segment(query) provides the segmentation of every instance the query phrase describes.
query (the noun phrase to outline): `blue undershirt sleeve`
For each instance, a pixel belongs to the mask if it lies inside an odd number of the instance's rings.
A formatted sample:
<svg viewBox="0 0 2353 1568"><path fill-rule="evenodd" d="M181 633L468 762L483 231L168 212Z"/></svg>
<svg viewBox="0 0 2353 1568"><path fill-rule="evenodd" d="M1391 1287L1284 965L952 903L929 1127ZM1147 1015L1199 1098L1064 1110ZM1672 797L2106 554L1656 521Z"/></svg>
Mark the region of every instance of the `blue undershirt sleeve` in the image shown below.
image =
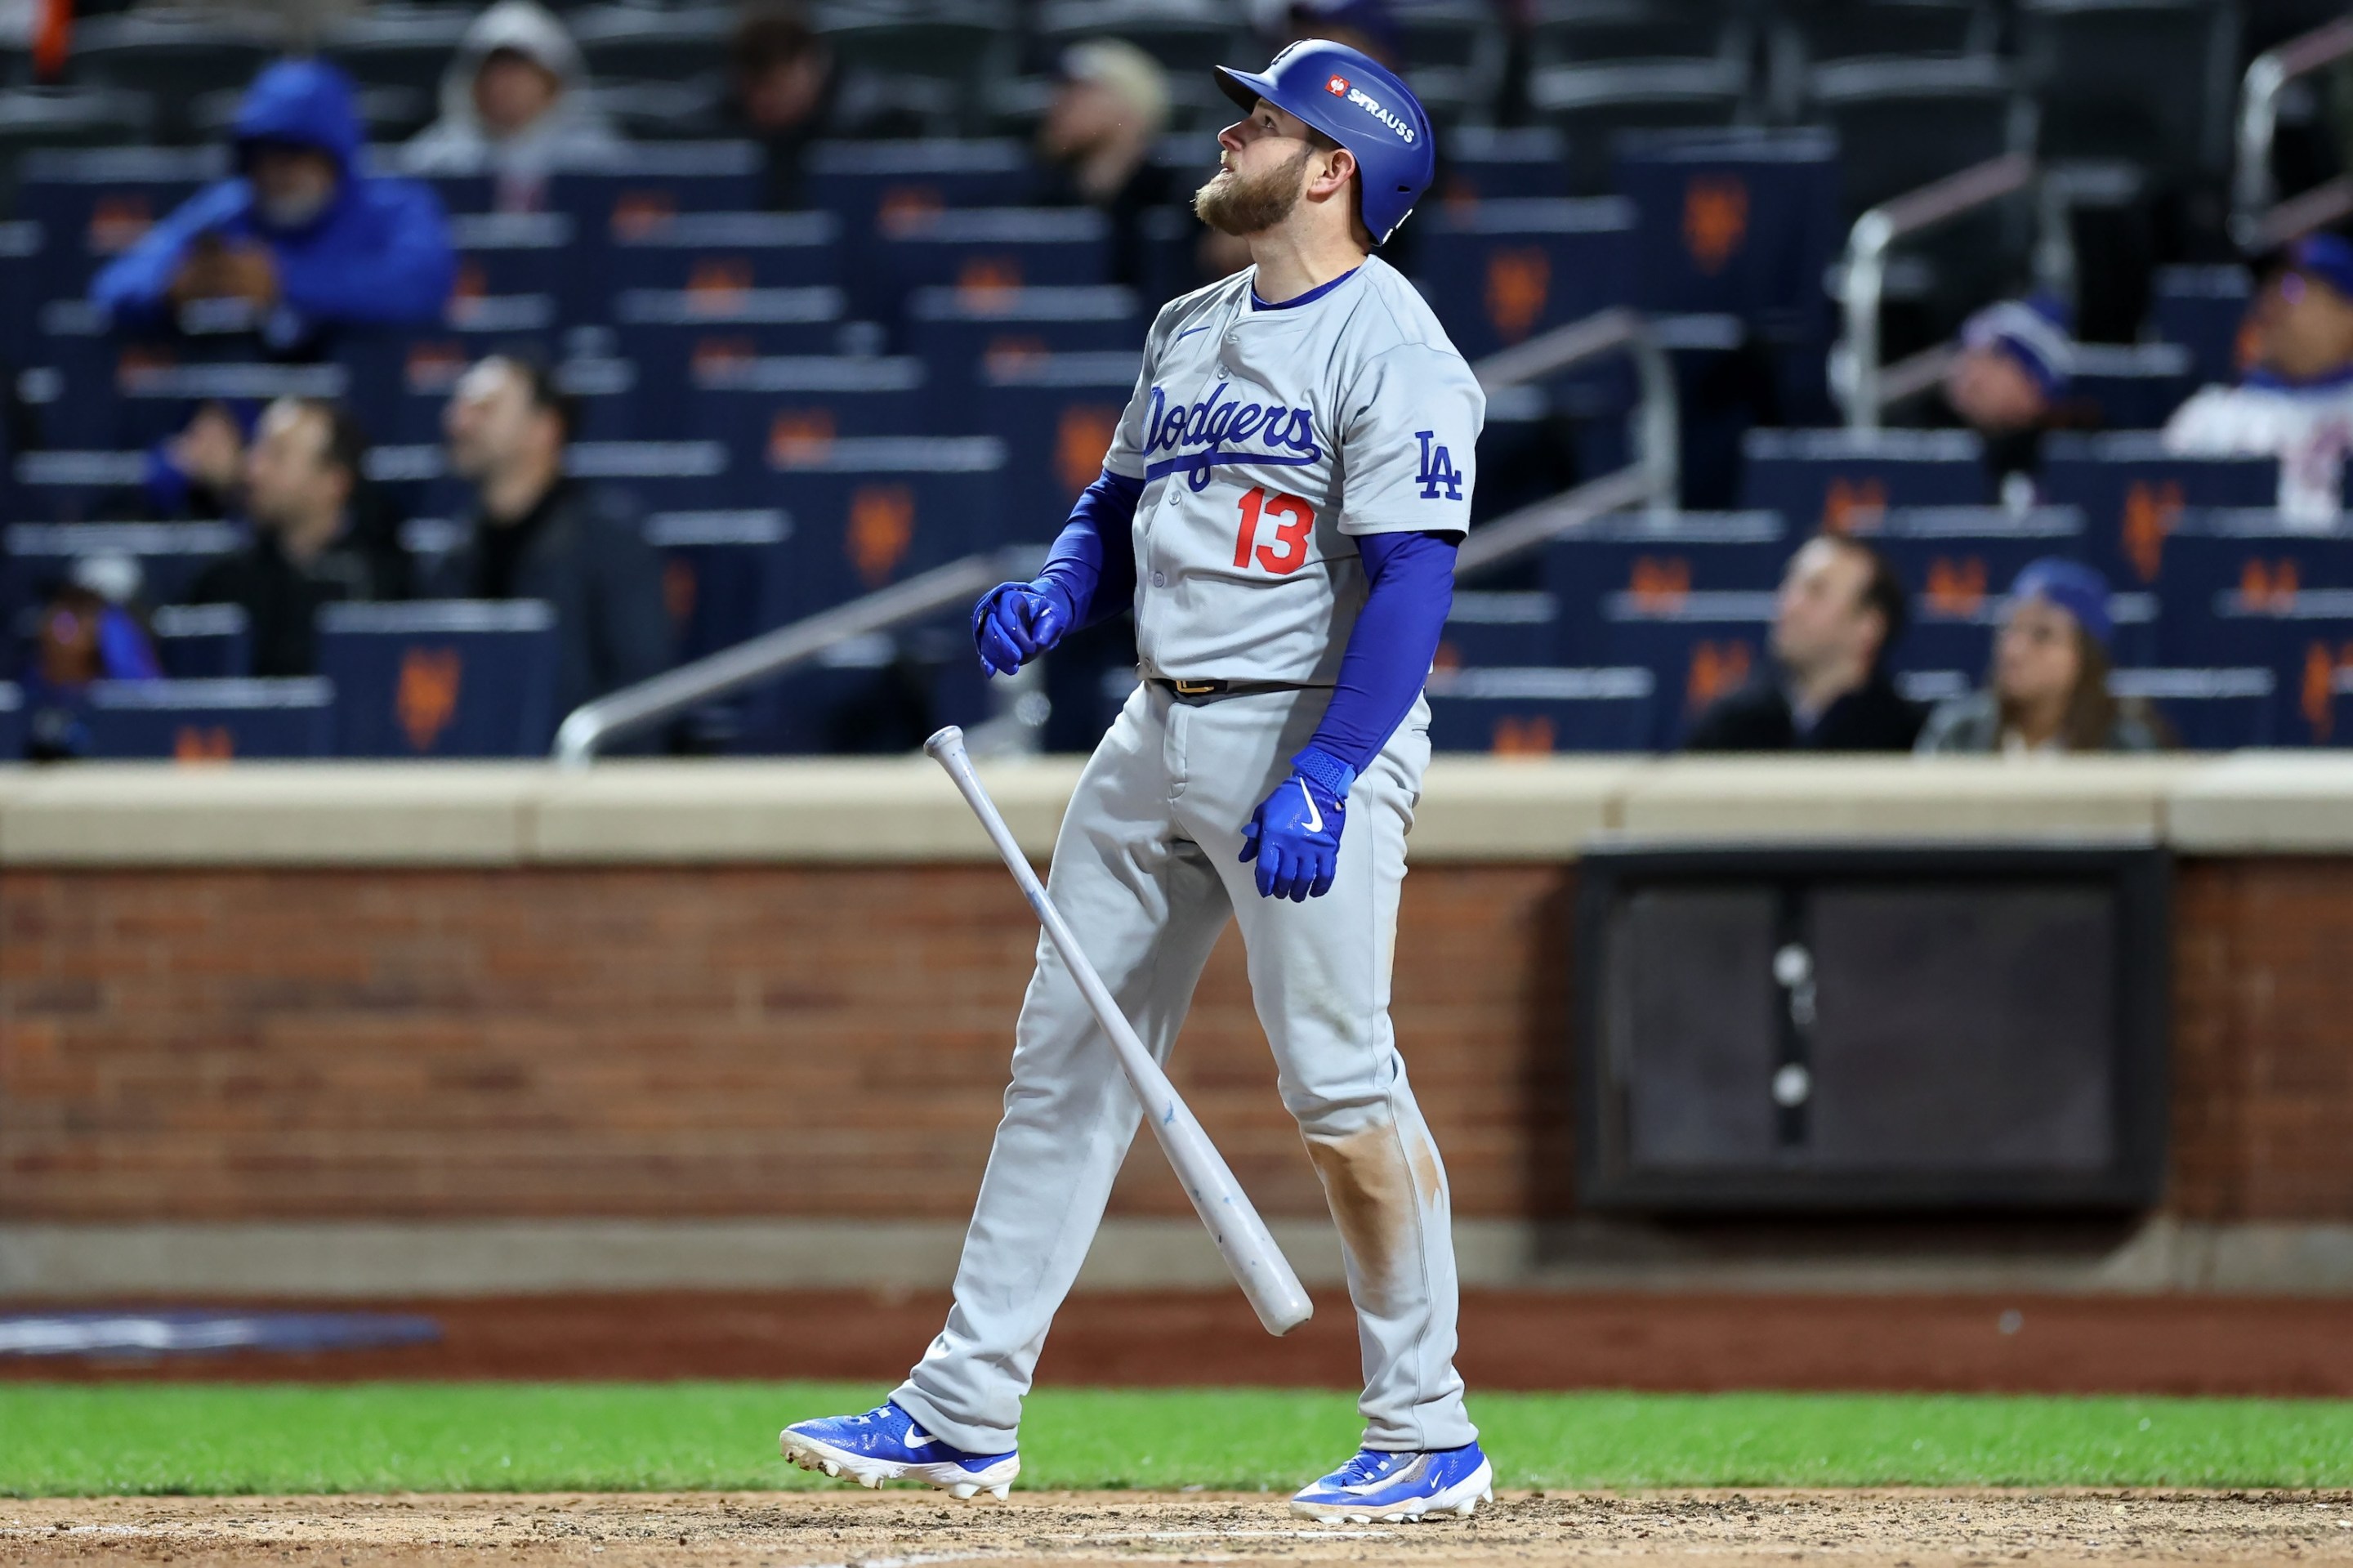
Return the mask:
<svg viewBox="0 0 2353 1568"><path fill-rule="evenodd" d="M1367 577L1369 592L1345 649L1332 701L1302 758L1318 752L1347 768L1351 780L1370 765L1421 693L1451 609L1455 559L1461 535L1451 532L1393 532L1360 535L1356 539Z"/></svg>
<svg viewBox="0 0 2353 1568"><path fill-rule="evenodd" d="M1135 571L1132 524L1145 482L1104 470L1079 498L1036 581L1042 588L1057 591L1067 600L1073 630L1108 620L1133 606Z"/></svg>

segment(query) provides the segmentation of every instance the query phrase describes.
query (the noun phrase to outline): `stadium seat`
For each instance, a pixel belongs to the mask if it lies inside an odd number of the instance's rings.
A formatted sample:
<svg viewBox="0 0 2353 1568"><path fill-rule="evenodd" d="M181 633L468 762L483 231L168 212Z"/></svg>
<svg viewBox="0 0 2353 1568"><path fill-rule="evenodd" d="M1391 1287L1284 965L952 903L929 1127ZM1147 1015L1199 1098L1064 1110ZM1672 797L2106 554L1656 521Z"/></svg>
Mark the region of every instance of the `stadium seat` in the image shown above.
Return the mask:
<svg viewBox="0 0 2353 1568"><path fill-rule="evenodd" d="M2241 331L2253 291L2249 270L2237 265L2167 267L2157 270L2152 290L2150 323L2159 340L2185 347L2191 356L2190 379L2198 385L2228 384L2239 378Z"/></svg>
<svg viewBox="0 0 2353 1568"><path fill-rule="evenodd" d="M1542 667L1554 664L1563 641L1558 597L1545 591L1456 589L1434 662L1441 670Z"/></svg>
<svg viewBox="0 0 2353 1568"><path fill-rule="evenodd" d="M20 687L13 682L0 681L0 763L15 762L24 758L26 747L24 695Z"/></svg>
<svg viewBox="0 0 2353 1568"><path fill-rule="evenodd" d="M0 222L0 298L19 302L6 311L0 311L0 363L14 370L26 366L39 286L45 235L41 224L28 220Z"/></svg>
<svg viewBox="0 0 2353 1568"><path fill-rule="evenodd" d="M742 293L757 289L830 287L842 282L841 220L831 213L688 212L641 230L613 235L607 248L608 284L612 290L681 290L707 294Z"/></svg>
<svg viewBox="0 0 2353 1568"><path fill-rule="evenodd" d="M329 604L318 615L318 665L337 693L336 751L345 757L414 758L530 756L545 751L559 716L553 712L556 652L555 612L537 600L406 602Z"/></svg>
<svg viewBox="0 0 2353 1568"><path fill-rule="evenodd" d="M588 232L571 214L533 210L530 212L460 213L449 217L450 233L459 265L452 294L458 301L548 294L554 296L564 319L576 321L600 315L606 295L599 290L601 237Z"/></svg>
<svg viewBox="0 0 2353 1568"><path fill-rule="evenodd" d="M1488 199L1468 207L1446 206L1432 215L1419 239L1418 277L1454 345L1472 361L1631 297L1632 212L1626 203L1616 199Z"/></svg>
<svg viewBox="0 0 2353 1568"><path fill-rule="evenodd" d="M1744 63L1725 58L1679 59L1642 59L1612 64L1556 66L1537 70L1530 82L1530 101L1538 114L1567 135L1570 151L1570 189L1574 195L1599 194L1608 188L1616 137L1635 131L1722 128L1733 123L1748 98L1747 74Z"/></svg>
<svg viewBox="0 0 2353 1568"><path fill-rule="evenodd" d="M2265 662L2284 672L2295 640L2287 624L2326 610L2306 597L2313 590L2353 590L2353 533L2317 534L2284 525L2274 512L2216 509L2186 513L2166 538L2156 587L2168 616L2161 645L2168 663L2185 665Z"/></svg>
<svg viewBox="0 0 2353 1568"><path fill-rule="evenodd" d="M1465 126L1445 133L1446 156L1435 194L1449 209L1481 201L1556 198L1569 196L1566 143L1558 132L1547 127L1495 128Z"/></svg>
<svg viewBox="0 0 2353 1568"><path fill-rule="evenodd" d="M1508 43L1494 10L1478 0L1405 0L1388 8L1400 39L1402 58L1412 63L1406 76L1435 122L1450 138L1473 136L1477 128L1455 122L1486 116L1495 103L1506 72ZM1564 185L1543 189L1496 193L1535 196L1567 194Z"/></svg>
<svg viewBox="0 0 2353 1568"><path fill-rule="evenodd" d="M645 537L664 557L664 599L670 617L674 647L681 663L702 658L786 623L796 612L792 517L779 508L659 513L646 519ZM748 737L775 736L777 686L765 682L748 691L705 705L685 716L685 737L692 752L742 750Z"/></svg>
<svg viewBox="0 0 2353 1568"><path fill-rule="evenodd" d="M649 433L675 438L691 433L723 441L744 461L792 445L823 445L841 437L917 435L925 429L927 366L914 356L787 356L699 361L691 367L689 395L670 410L646 410L654 419Z"/></svg>
<svg viewBox="0 0 2353 1568"><path fill-rule="evenodd" d="M1149 323L1134 291L1114 284L971 292L948 287L918 288L906 301L902 340L905 351L923 356L933 367L934 388L954 397L976 387L983 363L1071 353L1138 352Z"/></svg>
<svg viewBox="0 0 2353 1568"><path fill-rule="evenodd" d="M846 438L827 443L776 443L768 448L758 484L760 503L782 503L794 516L796 571L804 591L800 610L836 605L1003 542L999 499L1007 468L1004 445L991 438Z"/></svg>
<svg viewBox="0 0 2353 1568"><path fill-rule="evenodd" d="M567 171L551 179L547 206L575 217L583 238L590 244L607 244L646 237L684 214L744 212L761 207L762 158L755 143L733 142L638 143L596 171Z"/></svg>
<svg viewBox="0 0 2353 1568"><path fill-rule="evenodd" d="M164 604L153 610L149 622L164 674L176 679L239 679L250 675L250 623L245 609L234 604L181 605Z"/></svg>
<svg viewBox="0 0 2353 1568"><path fill-rule="evenodd" d="M130 558L139 567L141 599L151 604L169 604L183 596L205 564L244 545L245 530L230 523L15 523L5 530L5 586L0 602L9 612L37 600L70 574L74 561L86 557L112 555ZM112 456L117 454L34 453L19 464L52 458Z"/></svg>
<svg viewBox="0 0 2353 1568"><path fill-rule="evenodd" d="M90 758L104 759L168 758L185 763L215 763L243 759L320 758L332 754L334 702L332 683L322 678L208 680L98 683L90 689L85 716Z"/></svg>
<svg viewBox="0 0 2353 1568"><path fill-rule="evenodd" d="M1889 57L1952 57L1989 54L1996 44L2000 18L1994 6L1980 0L1825 0L1816 4L1777 7L1767 42L1769 97L1778 117L1792 120L1802 111L1805 79L1810 68L1833 61Z"/></svg>
<svg viewBox="0 0 2353 1568"><path fill-rule="evenodd" d="M126 89L153 96L166 108L153 132L166 142L186 141L195 127L187 115L191 104L208 92L240 92L277 52L269 40L245 29L227 26L196 12L142 8L137 12L91 16L75 26L72 39L72 69L76 82Z"/></svg>
<svg viewBox="0 0 2353 1568"><path fill-rule="evenodd" d="M2017 0L2015 19L2020 56L2041 111L2040 146L2043 156L2061 159L2129 159L2180 178L2221 169L2229 154L2229 125L2236 80L2238 8L2200 0Z"/></svg>
<svg viewBox="0 0 2353 1568"><path fill-rule="evenodd" d="M1467 667L1433 673L1429 684L1431 746L1440 751L1482 751L1504 755L1542 755L1558 752L1622 753L1650 749L1654 743L1653 672L1643 668Z"/></svg>
<svg viewBox="0 0 2353 1568"><path fill-rule="evenodd" d="M2191 459L2168 455L2153 433L2118 432L2094 436L2057 434L2046 439L2038 479L2046 502L2082 508L2089 524L2089 557L2117 588L2150 588L2157 584L2168 538L2188 511L2214 507L2255 508L2272 506L2277 494L2277 463L2271 459Z"/></svg>
<svg viewBox="0 0 2353 1568"><path fill-rule="evenodd" d="M1548 544L1541 567L1542 584L1558 605L1558 635L1549 661L1585 666L1619 662L1605 614L1606 605L1621 599L1639 606L1669 606L1698 595L1746 594L1770 599L1799 537L1776 514L1615 513Z"/></svg>
<svg viewBox="0 0 2353 1568"><path fill-rule="evenodd" d="M1098 478L1118 420L1134 389L1141 355L1130 350L1016 358L986 364L967 418L934 421L938 429L971 428L971 415L978 415L977 429L1000 440L1007 455L1002 494L1006 537L1018 541L1049 541L1059 532L1079 493Z"/></svg>
<svg viewBox="0 0 2353 1568"><path fill-rule="evenodd" d="M1634 207L1631 302L1652 313L1713 313L1735 315L1773 341L1827 345L1832 324L1823 278L1844 241L1838 143L1820 130L1656 134L1625 142L1617 160L1616 185Z"/></svg>
<svg viewBox="0 0 2353 1568"><path fill-rule="evenodd" d="M1992 499L1978 439L1968 431L1894 429L1876 431L1758 429L1750 431L1743 442L1743 471L1738 492L1742 507L1779 511L1799 533L1821 526L1836 531L1864 524L1891 507L1980 505Z"/></svg>
<svg viewBox="0 0 2353 1568"><path fill-rule="evenodd" d="M1694 591L1675 597L1620 591L1608 595L1601 610L1608 664L1641 667L1655 675L1658 689L1652 715L1651 747L1672 750L1695 715L1716 697L1737 687L1764 668L1776 596L1769 592Z"/></svg>
<svg viewBox="0 0 2353 1568"><path fill-rule="evenodd" d="M43 151L26 154L20 163L14 216L39 223L47 239L39 273L39 299L47 300L83 296L99 268L143 236L146 230L206 184L228 172L227 150L219 146L198 149L122 147Z"/></svg>
<svg viewBox="0 0 2353 1568"><path fill-rule="evenodd" d="M282 396L341 399L351 390L351 378L343 366L332 363L296 365L252 361L183 360L174 347L128 342L116 347L108 384L97 390L66 386L46 421L53 440L75 448L145 447L183 428L196 403L223 398L259 406Z"/></svg>
<svg viewBox="0 0 2353 1568"><path fill-rule="evenodd" d="M2074 347L2073 375L2067 401L2084 406L2101 428L2111 430L2155 429L2162 425L2196 387L2191 350L2168 342L2127 345L2080 344Z"/></svg>
<svg viewBox="0 0 2353 1568"><path fill-rule="evenodd" d="M1010 207L1033 198L1040 180L1029 147L1016 140L914 139L893 141L819 143L809 150L803 170L804 204L839 213L848 224L853 255L884 222L951 207Z"/></svg>
<svg viewBox="0 0 2353 1568"><path fill-rule="evenodd" d="M2119 668L2111 673L2110 691L2120 699L2145 701L2164 719L2184 750L2220 751L2274 745L2278 738L2279 683L2273 670L2259 668Z"/></svg>
<svg viewBox="0 0 2353 1568"><path fill-rule="evenodd" d="M1646 62L1690 58L1737 59L1745 57L1749 41L1732 7L1700 0L1538 0L1530 17L1529 38L1535 60L1544 65L1607 62Z"/></svg>
<svg viewBox="0 0 2353 1568"><path fill-rule="evenodd" d="M143 450L76 450L19 452L12 458L10 514L17 517L68 523L83 522L100 516L112 498L142 483L149 458Z"/></svg>
<svg viewBox="0 0 2353 1568"><path fill-rule="evenodd" d="M1868 541L1886 556L1920 608L1934 606L1954 616L1972 613L1990 599L2000 599L2025 564L2048 555L2081 559L2087 546L2084 513L2073 507L2041 507L2018 514L1998 507L1894 507L1847 530L1852 537Z"/></svg>
<svg viewBox="0 0 2353 1568"><path fill-rule="evenodd" d="M888 314L916 288L952 285L971 297L1037 286L1099 285L1107 281L1109 235L1105 217L1092 208L955 208L892 216L877 232L873 265L855 283L876 291L866 301L874 315Z"/></svg>
<svg viewBox="0 0 2353 1568"><path fill-rule="evenodd" d="M2206 651L2224 663L2269 669L2280 682L2277 742L2319 745L2353 745L2353 733L2338 728L2335 689L2353 673L2353 589L2328 588L2281 590L2263 585L2264 592L2226 588L2200 615L2183 618L2204 620L2197 634L2178 639Z"/></svg>
<svg viewBox="0 0 2353 1568"><path fill-rule="evenodd" d="M844 318L845 296L838 288L823 287L750 291L743 293L714 291L625 291L612 301L617 354L638 368L638 396L652 407L675 407L687 396L699 372L718 370L723 365L777 355L827 355L867 351L871 337Z"/></svg>
<svg viewBox="0 0 2353 1568"><path fill-rule="evenodd" d="M718 440L585 440L573 443L565 452L565 471L576 479L604 483L630 495L648 511L717 508L734 504L739 490L755 491L750 504L769 504L774 498L756 494L761 482ZM471 490L448 473L445 450L438 441L377 445L368 453L367 472L397 514L412 518L451 518L469 514L472 508Z"/></svg>
<svg viewBox="0 0 2353 1568"><path fill-rule="evenodd" d="M1843 154L1845 204L1850 211L1860 211L2008 152L2031 151L2031 123L2010 67L1992 57L1848 59L1817 67L1805 85L1809 116L1834 129Z"/></svg>

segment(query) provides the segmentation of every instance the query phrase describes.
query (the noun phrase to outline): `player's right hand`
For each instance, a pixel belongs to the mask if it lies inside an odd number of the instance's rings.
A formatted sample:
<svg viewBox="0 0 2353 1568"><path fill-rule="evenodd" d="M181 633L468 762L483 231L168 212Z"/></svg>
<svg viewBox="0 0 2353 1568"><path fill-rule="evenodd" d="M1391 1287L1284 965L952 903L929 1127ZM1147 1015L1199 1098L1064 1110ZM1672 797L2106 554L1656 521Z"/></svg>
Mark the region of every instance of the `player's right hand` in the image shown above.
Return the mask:
<svg viewBox="0 0 2353 1568"><path fill-rule="evenodd" d="M973 631L976 648L984 669L992 674L1011 675L1031 659L1055 646L1069 630L1072 617L1070 604L1059 588L1050 584L1007 582L990 590L978 600L973 613Z"/></svg>

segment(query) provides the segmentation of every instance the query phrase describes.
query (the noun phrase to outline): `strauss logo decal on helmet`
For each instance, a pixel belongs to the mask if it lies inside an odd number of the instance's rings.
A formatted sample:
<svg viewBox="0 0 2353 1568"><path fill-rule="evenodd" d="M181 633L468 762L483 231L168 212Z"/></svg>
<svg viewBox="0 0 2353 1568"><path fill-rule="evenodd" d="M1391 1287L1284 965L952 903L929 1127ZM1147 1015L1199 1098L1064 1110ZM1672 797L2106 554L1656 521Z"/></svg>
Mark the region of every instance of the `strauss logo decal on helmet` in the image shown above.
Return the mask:
<svg viewBox="0 0 2353 1568"><path fill-rule="evenodd" d="M1346 101L1364 109L1409 145L1416 140L1416 132L1412 125L1360 90L1349 86L1345 94ZM1342 80L1335 77L1335 81Z"/></svg>

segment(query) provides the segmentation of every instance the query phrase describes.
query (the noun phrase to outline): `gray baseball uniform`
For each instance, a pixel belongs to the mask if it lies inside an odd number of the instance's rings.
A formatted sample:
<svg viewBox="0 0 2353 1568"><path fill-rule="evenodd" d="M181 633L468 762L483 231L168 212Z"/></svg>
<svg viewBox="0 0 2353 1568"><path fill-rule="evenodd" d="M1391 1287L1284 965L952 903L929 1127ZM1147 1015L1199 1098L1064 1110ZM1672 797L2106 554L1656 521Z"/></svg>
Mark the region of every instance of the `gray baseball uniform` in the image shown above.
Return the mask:
<svg viewBox="0 0 2353 1568"><path fill-rule="evenodd" d="M1250 270L1170 303L1151 328L1137 388L1105 461L1112 471L1146 482L1133 524L1141 683L1085 768L1057 837L1049 889L1147 1046L1166 1059L1212 946L1229 918L1240 918L1258 1015L1340 1232L1363 1351L1366 1446L1404 1450L1454 1447L1475 1438L1453 1366L1457 1296L1445 1172L1409 1087L1387 1010L1407 838L1429 754L1427 705L1419 702L1352 788L1332 891L1303 903L1260 897L1240 853L1243 828L1317 726L1367 586L1352 536L1378 532L1466 530L1483 397L1419 293L1377 258L1334 284L1273 308L1253 303ZM1011 1086L959 1267L949 1323L892 1398L927 1431L969 1453L1008 1451L1052 1314L1074 1281L1140 1118L1111 1049L1050 944L1042 939L1018 1027ZM1274 688L1187 700L1165 683L1270 683Z"/></svg>

